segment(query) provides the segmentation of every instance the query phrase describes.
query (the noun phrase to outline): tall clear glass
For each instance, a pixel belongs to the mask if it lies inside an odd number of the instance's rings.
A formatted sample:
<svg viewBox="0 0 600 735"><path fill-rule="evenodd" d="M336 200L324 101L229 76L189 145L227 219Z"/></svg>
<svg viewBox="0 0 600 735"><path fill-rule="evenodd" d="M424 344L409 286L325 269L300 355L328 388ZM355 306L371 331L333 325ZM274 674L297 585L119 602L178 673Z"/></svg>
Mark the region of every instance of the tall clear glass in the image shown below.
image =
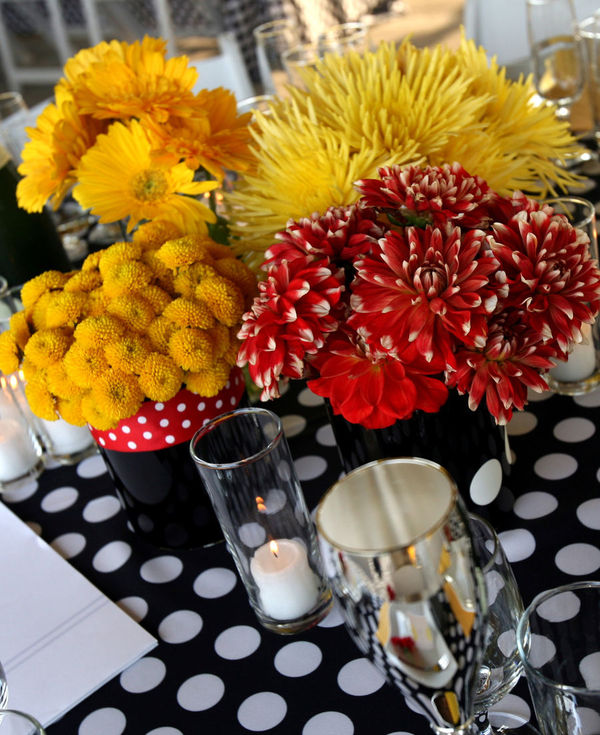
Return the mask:
<svg viewBox="0 0 600 735"><path fill-rule="evenodd" d="M283 53L299 44L301 40L296 28L289 19L280 19L259 25L253 31L255 42L258 65L264 94L271 95L285 95L285 86L288 80L286 71L283 62Z"/></svg>

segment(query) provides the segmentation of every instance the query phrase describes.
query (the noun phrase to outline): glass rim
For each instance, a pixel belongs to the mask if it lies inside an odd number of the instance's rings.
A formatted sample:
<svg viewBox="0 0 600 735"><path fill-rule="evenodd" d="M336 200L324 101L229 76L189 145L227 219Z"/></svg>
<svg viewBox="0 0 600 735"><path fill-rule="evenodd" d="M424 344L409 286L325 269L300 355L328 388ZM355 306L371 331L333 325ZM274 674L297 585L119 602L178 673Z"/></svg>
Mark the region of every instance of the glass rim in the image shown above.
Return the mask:
<svg viewBox="0 0 600 735"><path fill-rule="evenodd" d="M490 555L490 558L487 563L481 567L481 571L484 573L491 569L495 564L495 559L501 547L500 541L497 533L491 523L481 516L475 513L469 512L468 515L469 519L473 519L488 530L493 546L493 550Z"/></svg>
<svg viewBox="0 0 600 735"><path fill-rule="evenodd" d="M14 714L26 720L31 724L38 729L41 734L46 733L42 725L36 718L29 714L20 710L15 709L11 708L0 708L0 717L5 714L9 714L10 715Z"/></svg>
<svg viewBox="0 0 600 735"><path fill-rule="evenodd" d="M198 465L205 468L215 470L226 470L249 465L258 461L268 454L281 440L284 435L282 421L275 413L265 408L253 406L249 407L238 408L210 419L204 426L197 430L190 441L189 449L193 461ZM234 418L247 415L262 416L269 418L276 426L275 435L258 451L248 457L231 462L223 463L213 463L199 457L196 453L195 448L198 442L220 425Z"/></svg>
<svg viewBox="0 0 600 735"><path fill-rule="evenodd" d="M529 621L535 609L542 603L556 595L575 590L586 589L596 589L600 591L600 581L590 580L581 580L581 581L569 583L543 591L534 597L530 604L526 607L517 625L516 638L518 653L526 673L550 687L565 693L584 696L589 695L596 695L600 693L600 689L593 689L560 683L544 675L535 667L530 664L524 646L524 636L530 637Z"/></svg>
<svg viewBox="0 0 600 735"><path fill-rule="evenodd" d="M252 32L256 40L263 39L278 35L279 29L289 29L293 30L293 26L289 19L276 19L259 25L254 28Z"/></svg>
<svg viewBox="0 0 600 735"><path fill-rule="evenodd" d="M552 197L542 202L542 204L547 204L553 207L555 214L562 214L568 218L573 227L580 229L594 221L596 217L595 205L590 200L577 196L563 196L559 197ZM554 204L561 202L569 202L581 205L590 212L586 213L583 219L576 223L573 221L575 217L569 216L570 213L559 211Z"/></svg>
<svg viewBox="0 0 600 735"><path fill-rule="evenodd" d="M327 489L320 500L315 513L315 524L320 535L335 548L359 556L369 556L391 553L406 550L423 540L433 535L446 521L459 496L458 487L450 473L441 465L425 458L405 456L401 457L387 458L375 460L360 466L347 473ZM398 463L428 466L442 474L447 478L450 491L450 497L448 505L437 521L423 532L413 537L409 542L378 548L369 549L352 547L335 541L323 530L321 518L325 502L348 477L355 477L370 470L375 466L385 464L393 465Z"/></svg>

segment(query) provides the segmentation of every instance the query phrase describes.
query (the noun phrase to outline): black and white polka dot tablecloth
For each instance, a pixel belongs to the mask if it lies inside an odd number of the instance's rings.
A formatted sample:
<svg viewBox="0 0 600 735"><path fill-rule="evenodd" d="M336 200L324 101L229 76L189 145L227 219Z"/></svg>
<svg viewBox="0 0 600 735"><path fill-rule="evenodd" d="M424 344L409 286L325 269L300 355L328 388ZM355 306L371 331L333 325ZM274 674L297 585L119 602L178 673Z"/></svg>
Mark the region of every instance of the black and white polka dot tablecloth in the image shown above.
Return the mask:
<svg viewBox="0 0 600 735"><path fill-rule="evenodd" d="M425 720L410 711L399 693L390 688L349 639L336 608L318 627L295 637L278 636L261 628L250 609L245 592L224 545L178 553L149 546L130 531L100 456L91 456L75 466L47 469L38 481L3 498L11 508L81 572L160 640L159 646L50 726L48 735L184 735L264 732L276 735L425 735L429 730ZM503 508L495 507L488 514L499 533L526 602L543 589L577 579L600 578L600 391L575 399L548 394L517 417L510 430L515 462L506 483ZM322 403L299 382L270 407L282 418L309 507L314 507L322 493L340 474L340 462ZM531 714L524 680L493 710L519 713L526 720Z"/></svg>

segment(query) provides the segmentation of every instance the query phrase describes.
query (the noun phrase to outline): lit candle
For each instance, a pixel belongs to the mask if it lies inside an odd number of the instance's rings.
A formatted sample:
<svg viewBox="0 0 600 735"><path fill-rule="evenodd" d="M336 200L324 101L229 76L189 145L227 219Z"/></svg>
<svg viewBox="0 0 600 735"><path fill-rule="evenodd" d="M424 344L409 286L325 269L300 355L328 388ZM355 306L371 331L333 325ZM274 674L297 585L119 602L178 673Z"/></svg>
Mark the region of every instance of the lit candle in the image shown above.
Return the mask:
<svg viewBox="0 0 600 735"><path fill-rule="evenodd" d="M72 425L62 419L52 421L40 419L42 426L51 443L51 453L58 455L68 455L75 454L84 450L89 447L93 440L89 430L86 426L78 426Z"/></svg>
<svg viewBox="0 0 600 735"><path fill-rule="evenodd" d="M290 620L299 618L314 609L319 597L319 580L309 566L305 548L298 541L287 539L278 539L265 544L256 550L250 564L250 569L258 588L263 612L270 617L277 620Z"/></svg>
<svg viewBox="0 0 600 735"><path fill-rule="evenodd" d="M0 482L8 482L24 476L36 465L39 459L26 428L13 419L1 419L0 424Z"/></svg>
<svg viewBox="0 0 600 735"><path fill-rule="evenodd" d="M563 382L575 382L583 380L591 376L596 371L596 354L592 336L592 326L588 324L583 324L581 330L583 337L582 342L575 344L566 361L557 362L555 368L550 369L550 374L556 381Z"/></svg>

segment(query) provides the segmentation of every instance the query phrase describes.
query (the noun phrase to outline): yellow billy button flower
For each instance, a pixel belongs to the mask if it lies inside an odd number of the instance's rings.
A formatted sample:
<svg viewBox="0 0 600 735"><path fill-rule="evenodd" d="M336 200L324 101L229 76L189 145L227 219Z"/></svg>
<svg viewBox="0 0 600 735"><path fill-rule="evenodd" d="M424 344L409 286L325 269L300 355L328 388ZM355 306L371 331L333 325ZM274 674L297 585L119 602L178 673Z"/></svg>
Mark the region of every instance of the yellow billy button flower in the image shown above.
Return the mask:
<svg viewBox="0 0 600 735"><path fill-rule="evenodd" d="M163 315L180 326L183 327L195 327L201 329L209 328L215 325L216 321L208 304L181 297L174 300L163 310Z"/></svg>
<svg viewBox="0 0 600 735"><path fill-rule="evenodd" d="M99 263L105 251L99 250L91 253L85 258L81 267L81 271L93 270L97 270L99 267Z"/></svg>
<svg viewBox="0 0 600 735"><path fill-rule="evenodd" d="M208 333L202 329L189 328L181 329L173 334L169 343L169 353L177 365L186 371L198 371L211 368L215 360L213 341Z"/></svg>
<svg viewBox="0 0 600 735"><path fill-rule="evenodd" d="M57 362L50 365L46 368L46 383L48 388L55 397L66 399L71 398L82 393L82 389L73 382L68 376L65 368L63 362Z"/></svg>
<svg viewBox="0 0 600 735"><path fill-rule="evenodd" d="M143 296L153 307L155 314L161 314L164 309L171 303L172 297L168 292L159 286L150 284L143 289Z"/></svg>
<svg viewBox="0 0 600 735"><path fill-rule="evenodd" d="M115 427L118 422L113 417L107 416L101 412L96 404L95 396L90 391L81 398L81 412L84 418L85 422L99 430L107 430Z"/></svg>
<svg viewBox="0 0 600 735"><path fill-rule="evenodd" d="M229 329L224 325L218 323L215 327L211 328L207 331L210 336L214 346L215 358L221 358L226 352L230 345L230 340Z"/></svg>
<svg viewBox="0 0 600 735"><path fill-rule="evenodd" d="M40 297L50 291L62 289L68 280L70 276L59 271L50 270L43 273L31 279L24 284L20 295L23 305L26 310L32 309Z"/></svg>
<svg viewBox="0 0 600 735"><path fill-rule="evenodd" d="M80 271L72 276L69 281L65 284L64 289L65 292L84 292L88 293L102 285L102 279L100 273L95 270L90 269Z"/></svg>
<svg viewBox="0 0 600 735"><path fill-rule="evenodd" d="M152 321L147 330L147 334L155 350L163 354L167 355L169 351L169 341L174 332L182 327L163 315L159 315Z"/></svg>
<svg viewBox="0 0 600 735"><path fill-rule="evenodd" d="M101 414L114 419L115 425L121 419L134 415L139 409L144 399L144 395L135 376L113 369L108 369L101 375L96 383L92 386L91 393Z"/></svg>
<svg viewBox="0 0 600 735"><path fill-rule="evenodd" d="M66 326L74 327L85 316L88 302L87 294L80 292L68 292L64 291L56 294L49 302L46 311L46 324L48 328Z"/></svg>
<svg viewBox="0 0 600 735"><path fill-rule="evenodd" d="M20 350L23 350L31 335L31 332L24 311L20 311L12 315L10 319L10 330Z"/></svg>
<svg viewBox="0 0 600 735"><path fill-rule="evenodd" d="M194 299L196 287L203 278L211 277L217 275L217 271L213 266L206 263L195 263L190 266L179 271L173 280L174 290L187 298Z"/></svg>
<svg viewBox="0 0 600 735"><path fill-rule="evenodd" d="M25 392L28 403L33 413L37 416L44 419L52 421L56 419L56 403L54 397L42 381L30 381L29 379L25 386Z"/></svg>
<svg viewBox="0 0 600 735"><path fill-rule="evenodd" d="M89 317L80 322L75 329L74 336L78 344L84 348L98 348L103 346L114 340L123 336L125 332L125 326L121 320L115 316L107 314L101 314L101 315Z"/></svg>
<svg viewBox="0 0 600 735"><path fill-rule="evenodd" d="M134 373L138 374L142 368L150 352L149 340L139 335L127 335L109 343L104 348L104 353L111 367L124 373Z"/></svg>
<svg viewBox="0 0 600 735"><path fill-rule="evenodd" d="M133 234L133 242L140 245L144 249L157 249L168 240L174 239L182 237L184 233L175 223L164 220L157 220L141 224Z"/></svg>
<svg viewBox="0 0 600 735"><path fill-rule="evenodd" d="M102 376L105 372L109 370L109 365L102 349L98 348L86 348L75 342L64 356L64 366L68 376L75 384L82 388L91 388Z"/></svg>
<svg viewBox="0 0 600 735"><path fill-rule="evenodd" d="M39 330L47 327L47 310L54 297L56 292L52 291L48 291L39 296L34 305L25 311L28 322L32 324L34 330Z"/></svg>
<svg viewBox="0 0 600 735"><path fill-rule="evenodd" d="M43 368L54 363L62 360L72 344L72 337L68 330L57 328L41 330L32 335L25 347L24 352L25 357L35 365Z"/></svg>
<svg viewBox="0 0 600 735"><path fill-rule="evenodd" d="M187 388L193 392L206 397L211 397L216 395L226 384L229 378L231 366L226 363L222 360L219 360L209 369L192 372L187 373L185 379Z"/></svg>
<svg viewBox="0 0 600 735"><path fill-rule="evenodd" d="M217 260L214 264L215 270L222 276L234 282L241 289L247 304L258 294L257 280L256 276L248 266L239 259L232 257L224 257Z"/></svg>
<svg viewBox="0 0 600 735"><path fill-rule="evenodd" d="M82 400L80 396L72 396L70 397L59 397L57 400L57 409L61 417L70 424L78 426L84 426L87 422L82 411L81 400Z"/></svg>
<svg viewBox="0 0 600 735"><path fill-rule="evenodd" d="M142 253L142 249L140 245L135 243L125 242L120 241L112 244L107 248L99 252L100 256L96 265L104 278L106 272L116 265L141 258Z"/></svg>
<svg viewBox="0 0 600 735"><path fill-rule="evenodd" d="M0 334L0 371L6 374L10 374L16 371L19 367L19 351L17 343L13 334L11 331L6 331Z"/></svg>
<svg viewBox="0 0 600 735"><path fill-rule="evenodd" d="M139 374L139 384L145 395L151 400L164 402L175 396L182 386L184 372L171 358L163 354L153 352L148 355Z"/></svg>
<svg viewBox="0 0 600 735"><path fill-rule="evenodd" d="M114 297L126 293L142 290L150 283L153 277L153 273L149 267L140 261L130 261L117 264L107 269L104 273L104 282L103 286L106 293L109 297Z"/></svg>
<svg viewBox="0 0 600 735"><path fill-rule="evenodd" d="M169 268L173 270L199 262L205 262L212 263L213 259L206 246L206 238L196 235L188 235L180 238L168 240L157 250L157 257Z"/></svg>
<svg viewBox="0 0 600 735"><path fill-rule="evenodd" d="M244 294L233 282L228 279L219 276L211 278L203 279L196 288L196 297L206 302L214 315L219 321L227 326L233 326L240 322L245 308Z"/></svg>
<svg viewBox="0 0 600 735"><path fill-rule="evenodd" d="M123 294L110 301L107 308L109 313L120 318L129 329L138 333L145 333L155 316L154 310L151 304L140 295L135 293Z"/></svg>

